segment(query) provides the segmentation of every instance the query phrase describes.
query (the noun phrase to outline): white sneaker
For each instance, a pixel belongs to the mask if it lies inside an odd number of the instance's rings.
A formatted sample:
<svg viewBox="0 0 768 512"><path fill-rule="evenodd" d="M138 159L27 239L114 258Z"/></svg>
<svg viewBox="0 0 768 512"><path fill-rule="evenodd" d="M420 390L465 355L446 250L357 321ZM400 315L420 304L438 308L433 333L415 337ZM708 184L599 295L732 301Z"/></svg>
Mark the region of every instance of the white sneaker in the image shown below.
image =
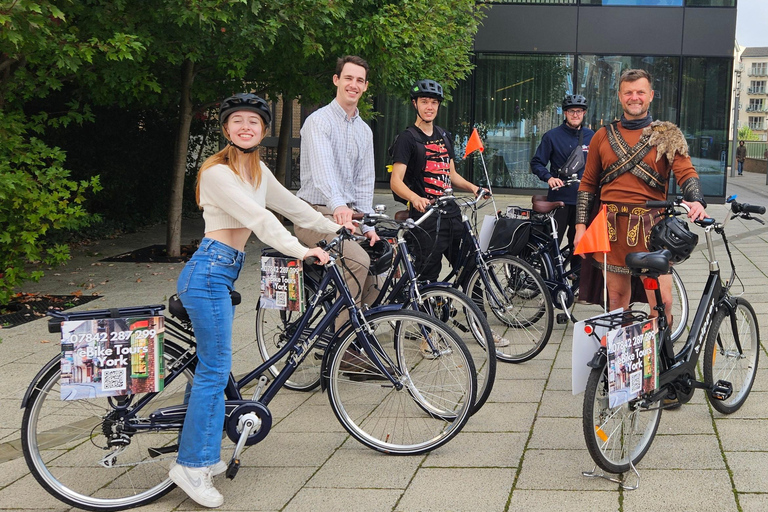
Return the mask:
<svg viewBox="0 0 768 512"><path fill-rule="evenodd" d="M228 468L228 464L221 460L209 468L211 468L211 477L217 476L225 472ZM172 461L171 467L175 466L177 463Z"/></svg>
<svg viewBox="0 0 768 512"><path fill-rule="evenodd" d="M216 465L212 466L197 468L183 466L179 464L175 464L169 471L169 476L175 484L187 493L187 495L200 505L210 508L215 508L223 505L223 497L213 485L212 478L212 469Z"/></svg>
<svg viewBox="0 0 768 512"><path fill-rule="evenodd" d="M509 345L511 343L507 339L493 332L493 336L494 344L496 348L505 347Z"/></svg>
<svg viewBox="0 0 768 512"><path fill-rule="evenodd" d="M215 464L211 467L211 476L217 476L223 473L227 470L228 466L228 464L221 460Z"/></svg>

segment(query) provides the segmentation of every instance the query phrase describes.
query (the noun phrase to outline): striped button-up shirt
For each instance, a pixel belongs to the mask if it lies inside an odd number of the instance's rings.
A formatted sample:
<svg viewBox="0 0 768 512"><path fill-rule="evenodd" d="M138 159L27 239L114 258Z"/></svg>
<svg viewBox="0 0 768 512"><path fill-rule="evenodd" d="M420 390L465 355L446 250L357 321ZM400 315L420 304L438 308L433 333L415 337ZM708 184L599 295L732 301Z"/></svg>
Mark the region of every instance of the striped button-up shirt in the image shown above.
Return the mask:
<svg viewBox="0 0 768 512"><path fill-rule="evenodd" d="M312 204L324 205L333 211L337 207L345 205L366 213L372 212L375 173L372 130L357 114L350 118L335 99L331 103L319 109L307 118L301 130L300 167L301 186L296 195L300 198Z"/></svg>

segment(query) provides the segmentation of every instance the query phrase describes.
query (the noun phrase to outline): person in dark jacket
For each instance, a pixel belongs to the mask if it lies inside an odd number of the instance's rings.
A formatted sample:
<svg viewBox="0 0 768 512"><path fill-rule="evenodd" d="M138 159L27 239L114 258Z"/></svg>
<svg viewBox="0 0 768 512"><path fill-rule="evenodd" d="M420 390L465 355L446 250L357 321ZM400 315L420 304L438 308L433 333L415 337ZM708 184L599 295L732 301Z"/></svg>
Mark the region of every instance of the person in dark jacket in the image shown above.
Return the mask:
<svg viewBox="0 0 768 512"><path fill-rule="evenodd" d="M532 172L550 186L547 196L548 201L563 201L566 206L557 210L555 216L558 228L558 238L562 241L568 227L568 243L567 247L573 250L573 241L575 233L575 223L576 197L579 186L575 183L564 187L564 177L561 170L571 154L579 144L580 132L583 136L581 144L585 163L588 147L594 133L591 129L582 126L588 104L586 98L581 95L566 95L562 102L562 108L564 115L564 120L561 125L546 132L543 136L540 144L530 164ZM584 170L584 163L577 170L578 178L582 177Z"/></svg>

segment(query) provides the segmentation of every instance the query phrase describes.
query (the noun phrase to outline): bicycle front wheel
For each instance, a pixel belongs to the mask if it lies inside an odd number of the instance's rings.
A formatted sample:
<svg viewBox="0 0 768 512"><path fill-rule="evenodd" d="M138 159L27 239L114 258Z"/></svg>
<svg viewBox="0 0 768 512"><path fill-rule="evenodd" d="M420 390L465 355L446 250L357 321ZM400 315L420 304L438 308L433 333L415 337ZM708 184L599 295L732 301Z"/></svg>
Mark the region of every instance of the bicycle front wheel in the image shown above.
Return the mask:
<svg viewBox="0 0 768 512"><path fill-rule="evenodd" d="M708 387L720 380L730 382L733 387L733 394L726 400L715 399L709 392L710 402L714 409L724 414L730 414L738 410L748 397L755 380L760 350L758 321L754 310L750 303L741 298L734 298L735 306L732 317L727 307L721 307L715 314L707 336L703 364L704 380Z"/></svg>
<svg viewBox="0 0 768 512"><path fill-rule="evenodd" d="M448 325L462 340L469 351L475 367L478 389L473 414L485 404L493 388L496 372L496 351L494 347L493 333L482 311L465 294L454 288L443 287L424 290L420 292L423 301L422 310Z"/></svg>
<svg viewBox="0 0 768 512"><path fill-rule="evenodd" d="M424 313L407 310L375 313L369 316L363 330L372 348L402 387L399 391L371 361L367 354L360 350L355 332L350 330L339 342L334 344L326 370L328 377L328 393L331 406L342 426L356 439L367 447L389 454L421 454L440 447L460 432L473 410L476 387L475 369L471 357L460 338L443 323ZM427 335L435 349L428 357L421 351Z"/></svg>
<svg viewBox="0 0 768 512"><path fill-rule="evenodd" d="M597 465L606 472L617 474L624 473L630 469L630 460L634 466L642 459L650 447L657 431L661 416L661 409L657 407L646 409L639 407L639 399L610 408L609 403L609 392L607 367L590 371L585 394L583 408L583 431L589 454Z"/></svg>
<svg viewBox="0 0 768 512"><path fill-rule="evenodd" d="M487 288L483 276L486 269L476 268L466 281L465 291L485 314L494 334L507 341L506 346L497 346L497 358L506 362L520 363L532 359L544 349L551 335L553 324L553 307L551 297L541 276L531 265L516 257L505 255L490 257L485 261L487 270L486 276L491 286Z"/></svg>
<svg viewBox="0 0 768 512"><path fill-rule="evenodd" d="M74 400L63 400L61 394L61 374L59 365L55 365L36 383L23 415L21 438L24 455L32 475L53 496L68 504L85 510L100 511L122 510L147 504L168 493L174 486L168 475L171 464L175 461L179 429L137 430L132 425L149 423L149 415L158 408L183 404L188 383L192 382L193 365L179 375L138 412L136 417L128 422L121 421L116 398L81 398ZM181 349L166 341L165 346L165 362L166 382L175 362L184 353ZM129 410L145 395L134 395L126 406Z"/></svg>

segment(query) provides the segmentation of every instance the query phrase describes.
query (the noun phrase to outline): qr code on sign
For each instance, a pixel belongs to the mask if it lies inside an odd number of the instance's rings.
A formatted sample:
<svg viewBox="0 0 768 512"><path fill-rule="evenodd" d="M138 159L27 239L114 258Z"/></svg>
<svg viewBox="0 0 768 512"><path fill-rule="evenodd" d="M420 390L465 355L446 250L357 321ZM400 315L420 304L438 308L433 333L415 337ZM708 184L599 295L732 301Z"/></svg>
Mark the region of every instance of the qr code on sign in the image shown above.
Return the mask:
<svg viewBox="0 0 768 512"><path fill-rule="evenodd" d="M127 386L126 375L127 377L126 368L118 368L116 369L104 369L101 371L102 383L102 391L106 391L125 390Z"/></svg>
<svg viewBox="0 0 768 512"><path fill-rule="evenodd" d="M284 291L277 291L275 294L275 301L278 307L286 307L287 305L287 293Z"/></svg>
<svg viewBox="0 0 768 512"><path fill-rule="evenodd" d="M642 378L643 376L641 371L635 371L630 376L630 392L634 394L639 393L642 389Z"/></svg>

